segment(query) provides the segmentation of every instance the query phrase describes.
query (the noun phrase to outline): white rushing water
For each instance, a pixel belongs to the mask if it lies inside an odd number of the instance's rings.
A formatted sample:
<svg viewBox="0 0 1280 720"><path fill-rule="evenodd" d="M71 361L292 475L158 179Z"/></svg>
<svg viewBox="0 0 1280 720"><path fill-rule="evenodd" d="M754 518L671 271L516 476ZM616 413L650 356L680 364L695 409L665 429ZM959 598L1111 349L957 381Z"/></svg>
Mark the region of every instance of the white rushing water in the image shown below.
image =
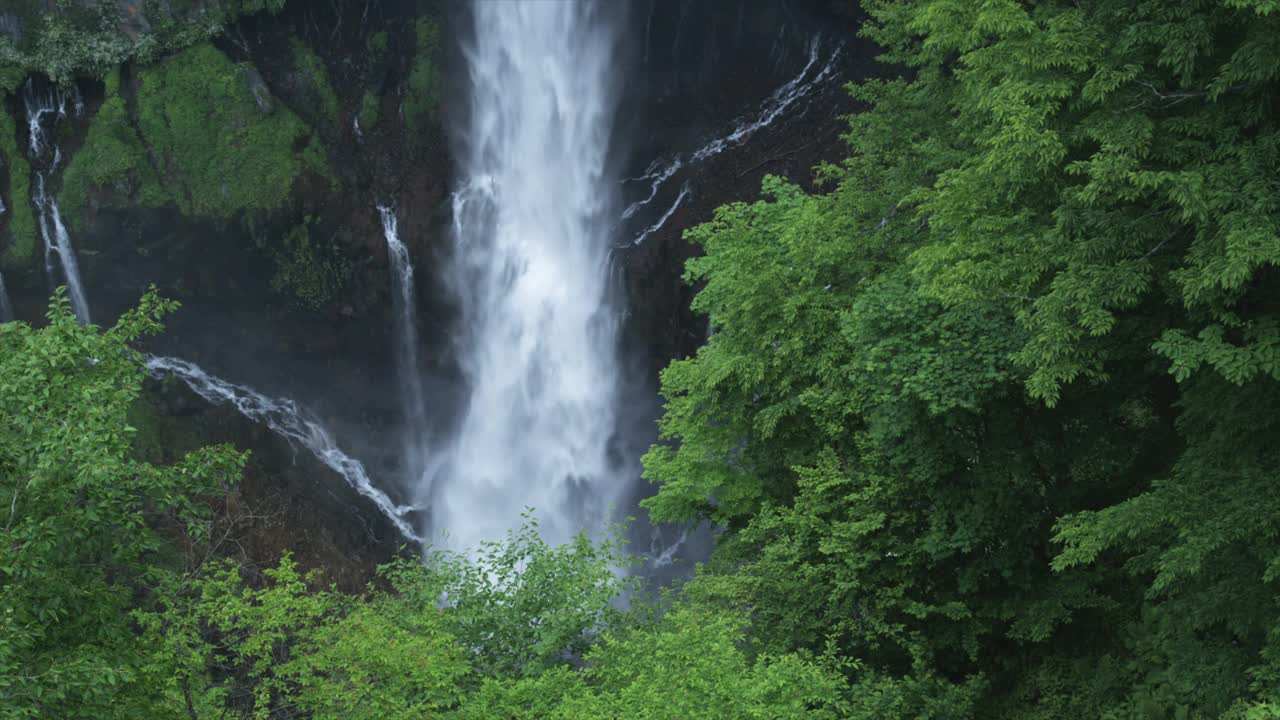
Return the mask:
<svg viewBox="0 0 1280 720"><path fill-rule="evenodd" d="M630 204L622 213L621 217L624 222L655 201L666 184L683 169L705 162L731 148L742 144L758 132L785 117L798 103L835 78L842 49L839 45L823 56L821 41L816 40L810 44L806 63L799 73L772 93L763 102L757 111L742 118L726 133L716 136L692 153L654 161L643 174L623 181L649 183L649 190L646 196ZM639 234L630 244L638 245L663 226L688 196L690 187L685 183L670 206L657 221Z"/></svg>
<svg viewBox="0 0 1280 720"><path fill-rule="evenodd" d="M396 504L372 483L362 463L344 452L338 445L329 431L315 418L293 400L268 397L246 386L229 382L210 375L194 364L177 358L147 355L145 359L147 369L156 377L176 376L196 393L211 403L232 405L243 416L263 424L292 443L304 448L322 463L340 475L359 493L372 501L405 537L421 544L423 540L414 530L408 518L415 508Z"/></svg>
<svg viewBox="0 0 1280 720"><path fill-rule="evenodd" d="M80 278L77 260L70 236L61 217L56 200L46 191L46 174L37 170L35 174L35 191L33 199L36 206L41 234L45 247L46 272L51 283L57 283L54 257L58 262L74 313L81 322L87 324L90 320L88 300ZM72 104L78 116L83 113L83 99L75 86L69 93L53 85L40 92L29 79L24 87L23 101L28 128L28 156L35 165L40 166L52 146L52 159L44 163L47 170L55 170L61 161L61 150L56 144L50 145L45 136L48 116L54 116L54 122L66 117L68 103Z"/></svg>
<svg viewBox="0 0 1280 720"><path fill-rule="evenodd" d="M68 292L72 308L77 318L87 325L90 321L89 305L79 274L78 265L70 236L62 220L56 200L46 192L44 174L37 174L36 191L34 198L38 213L40 231L45 245L45 258L46 270L51 282L56 282L53 258L57 258Z"/></svg>
<svg viewBox="0 0 1280 720"><path fill-rule="evenodd" d="M662 228L690 194L691 189L687 181L681 188L679 193L671 205L663 214L659 219L649 226L631 241L630 245L639 245L645 241L650 235Z"/></svg>
<svg viewBox="0 0 1280 720"><path fill-rule="evenodd" d="M393 305L395 310L396 370L404 416L402 460L410 484L423 477L426 456L427 428L424 389L420 378L421 368L418 357L418 328L415 298L414 272L407 248L399 238L397 218L393 210L379 204L378 209L383 227L392 273Z"/></svg>
<svg viewBox="0 0 1280 720"><path fill-rule="evenodd" d="M552 543L568 540L577 530L598 528L625 493L627 481L609 460L619 376L616 347L618 318L610 298L608 257L617 179L608 175L607 158L617 105L617 7L613 1L503 3L478 1L472 4L474 30L464 44L470 83L469 117L457 153L463 182L454 199L455 250L449 281L461 304L460 361L470 392L457 432L434 459L422 486L431 507L433 530L447 532L450 546L461 548L503 536L527 506L536 509L543 538Z"/></svg>

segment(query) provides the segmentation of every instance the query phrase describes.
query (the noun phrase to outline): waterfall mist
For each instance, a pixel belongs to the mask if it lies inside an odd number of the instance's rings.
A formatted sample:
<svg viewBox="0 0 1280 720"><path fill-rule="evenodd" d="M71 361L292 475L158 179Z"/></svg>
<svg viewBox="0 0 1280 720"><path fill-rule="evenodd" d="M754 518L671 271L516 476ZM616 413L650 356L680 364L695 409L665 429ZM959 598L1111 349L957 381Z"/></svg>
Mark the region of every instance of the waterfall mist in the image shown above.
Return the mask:
<svg viewBox="0 0 1280 720"><path fill-rule="evenodd" d="M617 354L619 319L609 279L609 251L618 202L609 157L622 77L617 77L620 21L618 2L474 3L471 11L472 33L462 41L471 102L457 135L458 189L454 196L454 252L446 279L460 306L459 361L470 393L457 428L437 452L420 485L421 500L430 503L433 532L447 531L450 546L465 547L503 536L527 506L536 508L545 540L564 542L577 530L597 528L626 493L629 477L612 449L620 374Z"/></svg>

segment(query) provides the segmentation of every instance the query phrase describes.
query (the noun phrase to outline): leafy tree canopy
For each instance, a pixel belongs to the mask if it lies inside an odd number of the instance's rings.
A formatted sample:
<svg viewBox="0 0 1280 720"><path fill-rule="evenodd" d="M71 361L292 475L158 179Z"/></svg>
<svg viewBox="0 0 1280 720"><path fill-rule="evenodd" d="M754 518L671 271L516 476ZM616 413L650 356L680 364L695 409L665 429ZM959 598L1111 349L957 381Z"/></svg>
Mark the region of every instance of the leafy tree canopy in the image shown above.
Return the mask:
<svg viewBox="0 0 1280 720"><path fill-rule="evenodd" d="M861 658L902 699L889 717L1270 717L1279 685L1280 496L1273 487L1280 442L1274 410L1280 400L1276 268L1280 263L1280 134L1277 127L1280 9L1269 0L1048 2L932 0L905 3L867 0L867 31L903 76L850 88L868 108L849 120L850 159L821 171L822 195L769 178L763 202L730 204L688 235L706 254L688 264L687 279L701 285L693 309L708 314L715 333L695 357L674 363L663 375L665 441L646 456L646 475L660 486L648 509L660 520L710 518L731 528L711 568L689 589L723 605L750 609L765 648L818 648L831 635L849 656Z"/></svg>

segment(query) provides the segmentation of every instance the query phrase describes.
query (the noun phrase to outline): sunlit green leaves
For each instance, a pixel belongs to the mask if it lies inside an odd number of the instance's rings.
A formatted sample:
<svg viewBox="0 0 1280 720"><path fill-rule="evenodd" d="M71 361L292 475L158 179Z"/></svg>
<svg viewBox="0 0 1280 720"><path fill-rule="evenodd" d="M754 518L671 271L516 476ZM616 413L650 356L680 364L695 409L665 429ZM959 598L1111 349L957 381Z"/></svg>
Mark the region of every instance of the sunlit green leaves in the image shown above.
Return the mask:
<svg viewBox="0 0 1280 720"><path fill-rule="evenodd" d="M151 294L109 330L79 325L61 291L51 304L48 327L37 330L18 322L0 326L0 494L6 499L0 521L0 619L10 631L0 649L0 665L13 671L0 673L0 695L6 717L131 717L143 712L153 694L144 670L146 650L128 623L128 609L142 586L164 574L147 561L161 543L152 521L165 516L194 528L202 521L201 508L189 502L193 495L217 491L238 477L242 457L226 448L197 452L178 465L160 468L137 462L129 451L133 430L126 422L129 406L137 396L145 370L128 342L159 329L161 318L175 307Z"/></svg>

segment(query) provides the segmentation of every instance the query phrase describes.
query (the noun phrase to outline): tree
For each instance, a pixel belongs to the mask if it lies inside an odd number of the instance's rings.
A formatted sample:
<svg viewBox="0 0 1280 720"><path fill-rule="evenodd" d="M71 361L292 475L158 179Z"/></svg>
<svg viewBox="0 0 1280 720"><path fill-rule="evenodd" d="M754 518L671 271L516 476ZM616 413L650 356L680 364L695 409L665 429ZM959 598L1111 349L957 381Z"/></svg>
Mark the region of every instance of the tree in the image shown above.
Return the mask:
<svg viewBox="0 0 1280 720"><path fill-rule="evenodd" d="M160 319L177 305L150 294L108 330L79 325L61 289L51 302L47 326L38 330L20 322L0 325L0 493L5 498L0 527L0 717L124 718L146 716L155 694L146 666L147 649L130 626L127 613L168 570L160 563L165 540L155 527L175 521L198 534L203 514L196 496L217 492L238 478L243 457L227 448L212 448L193 453L174 466L159 467L134 460L129 448L134 429L126 423L127 410L137 396L146 370L129 343L160 328Z"/></svg>
<svg viewBox="0 0 1280 720"><path fill-rule="evenodd" d="M710 518L730 528L711 567L689 591L751 613L762 643L773 651L819 647L828 633L904 699L886 717L1238 717L1266 712L1278 681L1280 494L1272 487L1280 436L1272 410L1280 400L1276 268L1280 263L1280 137L1274 112L1280 74L1280 14L1269 0L1045 2L934 0L906 3L866 0L869 34L904 76L852 88L869 109L849 119L850 160L820 172L827 194L811 195L778 180L765 181L766 201L728 206L687 236L706 252L688 265L687 279L703 284L693 308L708 315L715 332L704 349L664 371L663 441L645 457L646 475L660 485L648 507L659 520Z"/></svg>

